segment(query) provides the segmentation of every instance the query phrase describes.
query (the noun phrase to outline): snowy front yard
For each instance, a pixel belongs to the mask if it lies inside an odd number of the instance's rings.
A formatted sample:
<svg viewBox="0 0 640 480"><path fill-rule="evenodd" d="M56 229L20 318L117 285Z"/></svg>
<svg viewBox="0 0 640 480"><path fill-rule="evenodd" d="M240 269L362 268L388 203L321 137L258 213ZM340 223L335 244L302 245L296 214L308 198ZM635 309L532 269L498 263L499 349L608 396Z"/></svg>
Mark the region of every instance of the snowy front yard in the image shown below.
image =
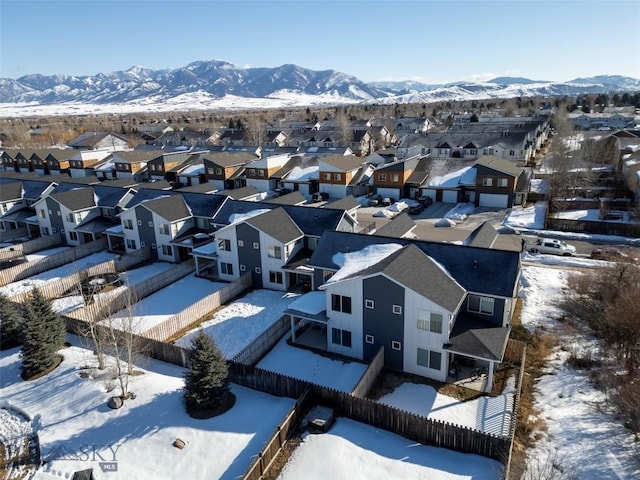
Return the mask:
<svg viewBox="0 0 640 480"><path fill-rule="evenodd" d="M144 366L144 374L132 378L131 391L135 392L136 398L128 401L121 410L111 410L105 405L110 395L105 390L105 381L101 379L81 378L80 373L93 371L80 369L94 361L91 352L76 345L61 351L65 359L57 369L44 377L30 382L23 382L19 377L20 361L18 348L3 352L0 362L0 397L29 414L40 438L42 458L48 461L36 475L36 479L70 478L77 469L94 468L97 478L149 480L186 478L195 479L235 479L242 475L294 402L292 399L275 397L232 384L236 400L235 406L225 414L208 420L195 420L188 416L182 403L183 369L150 359ZM113 460L117 465L117 471L104 474L100 469L100 462ZM12 436L11 426L15 423L2 421L0 425L0 438ZM178 437L187 443L183 450L173 447L172 443Z"/></svg>

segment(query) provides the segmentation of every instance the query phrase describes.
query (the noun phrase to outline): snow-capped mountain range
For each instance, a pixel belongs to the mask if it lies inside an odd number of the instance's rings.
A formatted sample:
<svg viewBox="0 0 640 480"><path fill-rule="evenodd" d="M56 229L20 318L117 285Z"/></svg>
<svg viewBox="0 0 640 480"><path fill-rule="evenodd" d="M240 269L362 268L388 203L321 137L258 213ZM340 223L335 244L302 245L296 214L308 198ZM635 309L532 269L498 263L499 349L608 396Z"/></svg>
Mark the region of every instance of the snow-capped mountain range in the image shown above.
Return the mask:
<svg viewBox="0 0 640 480"><path fill-rule="evenodd" d="M170 70L154 70L136 66L126 70L89 76L43 75L37 74L27 75L17 79L0 78L0 116L62 113L150 111L218 108L269 108L348 103L399 103L453 100L589 94L640 90L640 80L627 77L608 75L577 79L567 82L536 81L524 78L500 77L483 83L461 82L437 85L422 84L414 81L365 83L353 76L332 70L316 71L289 64L273 68L241 68L226 62L213 60L193 62L184 67Z"/></svg>

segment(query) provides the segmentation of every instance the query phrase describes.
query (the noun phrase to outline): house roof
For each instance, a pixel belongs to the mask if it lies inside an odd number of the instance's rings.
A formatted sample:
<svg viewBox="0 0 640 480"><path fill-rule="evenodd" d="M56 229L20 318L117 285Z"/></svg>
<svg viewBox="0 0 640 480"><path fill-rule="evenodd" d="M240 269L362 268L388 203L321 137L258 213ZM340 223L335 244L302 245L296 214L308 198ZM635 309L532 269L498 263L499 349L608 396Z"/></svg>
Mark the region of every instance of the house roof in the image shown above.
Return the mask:
<svg viewBox="0 0 640 480"><path fill-rule="evenodd" d="M259 192L255 186L251 185L247 185L247 186L236 189L225 190L220 192L217 192L216 195L222 195L227 196L235 200L240 200L252 196L257 195Z"/></svg>
<svg viewBox="0 0 640 480"><path fill-rule="evenodd" d="M188 186L176 188L175 190L181 193L192 193L211 194L216 193L218 190L214 184L206 182L204 183Z"/></svg>
<svg viewBox="0 0 640 480"><path fill-rule="evenodd" d="M187 205L182 195L168 195L155 199L146 201L140 204L154 213L170 222L172 222L191 217L192 215L191 211Z"/></svg>
<svg viewBox="0 0 640 480"><path fill-rule="evenodd" d="M403 245L414 244L427 255L442 265L457 282L468 291L508 298L512 298L520 275L520 253L506 250L478 248L448 243L433 242L401 238L397 238L336 231L325 231L310 261L310 265L323 269L336 271L340 267L333 262L334 254L361 250L369 245L391 243Z"/></svg>
<svg viewBox="0 0 640 480"><path fill-rule="evenodd" d="M440 265L413 244L408 244L372 266L344 278L344 280L357 277L366 277L378 274L383 274L404 286L433 301L451 312L456 310L466 293L460 284Z"/></svg>
<svg viewBox="0 0 640 480"><path fill-rule="evenodd" d="M473 230L463 243L465 245L477 247L492 248L498 236L498 233L492 225L487 220Z"/></svg>
<svg viewBox="0 0 640 480"><path fill-rule="evenodd" d="M416 228L416 223L411 219L407 213L403 212L381 227L377 229L374 233L376 235L391 237L402 237Z"/></svg>
<svg viewBox="0 0 640 480"><path fill-rule="evenodd" d="M345 172L359 169L362 165L363 159L354 155L333 155L322 158L320 161L327 164Z"/></svg>
<svg viewBox="0 0 640 480"><path fill-rule="evenodd" d="M267 212L245 220L245 222L268 235L283 243L288 243L302 237L303 233L283 208L276 208Z"/></svg>
<svg viewBox="0 0 640 480"><path fill-rule="evenodd" d="M264 201L278 205L298 205L306 202L306 198L298 191L295 191L290 193L276 197Z"/></svg>
<svg viewBox="0 0 640 480"><path fill-rule="evenodd" d="M163 154L163 150L136 150L132 151L118 152L114 153L114 163L127 163L132 164L144 162L147 162Z"/></svg>
<svg viewBox="0 0 640 480"><path fill-rule="evenodd" d="M477 166L479 165L499 172L513 177L518 177L522 173L523 169L517 166L512 162L508 160L504 159L491 155L487 155L477 159L473 166Z"/></svg>
<svg viewBox="0 0 640 480"><path fill-rule="evenodd" d="M507 327L501 327L466 312L460 312L457 318L454 326L449 338L448 344L445 344L445 349L459 353L498 361L502 360L509 335L510 329Z"/></svg>
<svg viewBox="0 0 640 480"><path fill-rule="evenodd" d="M344 210L349 211L356 208L360 208L360 203L351 195L347 195L337 200L326 204L320 208L331 209Z"/></svg>
<svg viewBox="0 0 640 480"><path fill-rule="evenodd" d="M181 195L194 216L212 218L220 209L225 202L228 201L228 197L223 196L188 192L181 192Z"/></svg>
<svg viewBox="0 0 640 480"><path fill-rule="evenodd" d="M71 140L68 145L75 148L81 147L85 147L92 148L98 143L110 135L121 140L127 142L126 138L120 136L116 134L107 132L86 132Z"/></svg>
<svg viewBox="0 0 640 480"><path fill-rule="evenodd" d="M11 200L22 199L23 197L23 182L19 181L12 181L8 182L2 182L0 190L0 202L6 202Z"/></svg>
<svg viewBox="0 0 640 480"><path fill-rule="evenodd" d="M203 155L203 159L206 161L222 167L230 167L243 165L257 158L255 154L243 152L219 152L217 153L209 153Z"/></svg>
<svg viewBox="0 0 640 480"><path fill-rule="evenodd" d="M53 199L70 210L73 211L83 210L97 206L96 199L93 188L89 187L78 187L62 192L57 190L49 196Z"/></svg>

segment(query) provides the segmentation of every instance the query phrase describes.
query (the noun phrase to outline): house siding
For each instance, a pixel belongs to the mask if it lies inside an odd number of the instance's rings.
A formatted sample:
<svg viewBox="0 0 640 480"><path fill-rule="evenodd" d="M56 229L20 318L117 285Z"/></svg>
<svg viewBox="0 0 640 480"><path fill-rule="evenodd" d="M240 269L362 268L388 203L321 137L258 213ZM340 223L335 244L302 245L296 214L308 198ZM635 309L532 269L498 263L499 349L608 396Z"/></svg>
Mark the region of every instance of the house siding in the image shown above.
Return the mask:
<svg viewBox="0 0 640 480"><path fill-rule="evenodd" d="M465 299L463 305L463 309L467 312L478 316L478 317L495 324L498 326L503 326L505 321L505 310L506 302L504 298L496 298L489 295L478 294L470 292ZM493 298L494 303L493 314L483 314L475 312L469 310L469 296L473 295L484 297Z"/></svg>
<svg viewBox="0 0 640 480"><path fill-rule="evenodd" d="M342 282L336 285L330 285L326 290L326 311L330 319L327 325L327 341L328 351L339 354L362 360L363 358L363 342L364 342L362 317L363 313L363 299L362 284L358 278L352 281ZM351 314L332 310L332 294L344 296L351 298L351 303L352 309ZM332 329L335 328L350 332L352 338L351 347L346 347L332 342Z"/></svg>
<svg viewBox="0 0 640 480"><path fill-rule="evenodd" d="M256 272L256 268L262 268L261 259L261 249L264 248L260 244L260 231L245 223L242 223L236 226L236 231L237 239L243 241L243 246L236 245L238 256L239 267L244 265L247 272L251 272L254 286L261 289L263 285L262 278L262 273ZM241 275L246 272L240 270L237 274ZM257 243L259 248L255 249L253 243Z"/></svg>
<svg viewBox="0 0 640 480"><path fill-rule="evenodd" d="M363 314L363 357L365 361L370 361L382 345L385 349L385 365L391 368L403 370L404 330L405 300L404 288L396 283L381 275L362 280L363 297L361 305ZM365 308L366 299L374 300L374 309ZM393 305L399 305L402 309L402 314L393 314ZM392 342L400 342L401 350L392 349ZM366 335L371 335L374 339L373 343L366 343Z"/></svg>
<svg viewBox="0 0 640 480"><path fill-rule="evenodd" d="M138 207L135 209L136 213L134 223L138 233L138 241L136 247L136 249L142 248L142 243L146 247L151 248L151 254L153 259L158 259L158 250L152 248L152 244L156 243L156 240L153 221L153 213L144 207ZM152 226L149 228L149 222L152 222ZM135 222L141 222L140 226Z"/></svg>

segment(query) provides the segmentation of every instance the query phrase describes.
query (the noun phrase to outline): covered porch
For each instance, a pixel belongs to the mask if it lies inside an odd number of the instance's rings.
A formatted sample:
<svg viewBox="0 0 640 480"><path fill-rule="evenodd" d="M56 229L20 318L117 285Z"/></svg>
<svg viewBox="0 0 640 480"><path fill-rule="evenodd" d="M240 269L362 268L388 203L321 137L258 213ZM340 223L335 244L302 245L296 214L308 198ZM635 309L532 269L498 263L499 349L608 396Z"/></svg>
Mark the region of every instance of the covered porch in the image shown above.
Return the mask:
<svg viewBox="0 0 640 480"><path fill-rule="evenodd" d="M449 342L442 347L448 352L448 374L447 381L453 383L487 393L493 388L494 374L503 359L510 331L510 327L502 327L470 314L463 314L458 318L450 335Z"/></svg>
<svg viewBox="0 0 640 480"><path fill-rule="evenodd" d="M286 275L286 284L287 291L300 292L305 293L313 290L313 276L314 270L312 267L308 267L308 262L312 252L306 249L302 249L285 265L281 268Z"/></svg>
<svg viewBox="0 0 640 480"><path fill-rule="evenodd" d="M298 345L318 350L327 351L327 324L325 292L313 291L301 296L300 298L290 304L289 308L284 311L285 314L289 315L291 323L291 341L292 345Z"/></svg>
<svg viewBox="0 0 640 480"><path fill-rule="evenodd" d="M217 257L217 243L213 241L211 242L192 249L190 253L195 260L196 276L214 280L218 279Z"/></svg>
<svg viewBox="0 0 640 480"><path fill-rule="evenodd" d="M176 250L177 256L176 260L180 262L187 260L189 255L193 255L193 250L201 246L208 245L212 239L208 234L196 229L191 229L180 236L173 239L170 243Z"/></svg>
<svg viewBox="0 0 640 480"><path fill-rule="evenodd" d="M108 250L115 253L126 253L125 242L124 234L122 225L117 225L112 227L105 230L104 232L107 237L108 243Z"/></svg>

